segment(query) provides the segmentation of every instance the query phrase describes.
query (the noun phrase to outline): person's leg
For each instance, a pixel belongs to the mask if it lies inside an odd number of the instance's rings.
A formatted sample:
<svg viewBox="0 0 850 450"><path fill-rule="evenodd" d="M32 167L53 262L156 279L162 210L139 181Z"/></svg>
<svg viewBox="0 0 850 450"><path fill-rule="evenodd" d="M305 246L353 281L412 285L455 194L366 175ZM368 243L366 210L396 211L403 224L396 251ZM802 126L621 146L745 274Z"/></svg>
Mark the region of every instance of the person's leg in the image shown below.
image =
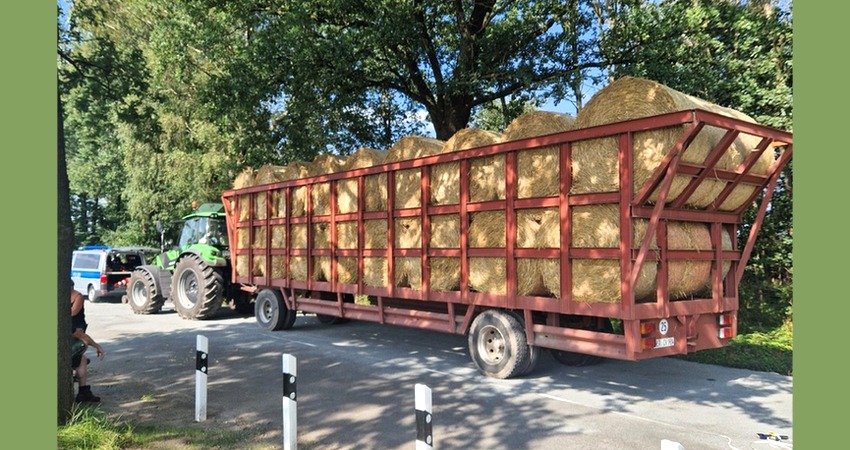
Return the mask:
<svg viewBox="0 0 850 450"><path fill-rule="evenodd" d="M91 391L91 389L87 382L87 372L88 358L85 357L85 352L84 350L81 359L80 357L80 362L77 368L75 369L79 387L75 400L77 402L99 402L100 398L94 395Z"/></svg>

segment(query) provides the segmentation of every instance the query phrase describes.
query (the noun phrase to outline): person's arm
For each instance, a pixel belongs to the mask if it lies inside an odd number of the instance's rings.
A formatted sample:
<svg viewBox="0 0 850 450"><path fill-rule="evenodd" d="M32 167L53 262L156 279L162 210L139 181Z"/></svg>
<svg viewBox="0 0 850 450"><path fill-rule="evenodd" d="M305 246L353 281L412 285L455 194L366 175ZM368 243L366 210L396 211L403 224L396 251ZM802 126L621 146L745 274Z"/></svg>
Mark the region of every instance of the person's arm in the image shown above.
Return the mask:
<svg viewBox="0 0 850 450"><path fill-rule="evenodd" d="M83 309L84 303L84 298L82 294L75 290L72 290L71 297L71 316L75 316Z"/></svg>
<svg viewBox="0 0 850 450"><path fill-rule="evenodd" d="M96 342L80 328L77 328L72 334L72 336L78 339L86 344L87 346L95 348L97 353L97 357L102 360L105 355L105 351L103 349L101 345Z"/></svg>

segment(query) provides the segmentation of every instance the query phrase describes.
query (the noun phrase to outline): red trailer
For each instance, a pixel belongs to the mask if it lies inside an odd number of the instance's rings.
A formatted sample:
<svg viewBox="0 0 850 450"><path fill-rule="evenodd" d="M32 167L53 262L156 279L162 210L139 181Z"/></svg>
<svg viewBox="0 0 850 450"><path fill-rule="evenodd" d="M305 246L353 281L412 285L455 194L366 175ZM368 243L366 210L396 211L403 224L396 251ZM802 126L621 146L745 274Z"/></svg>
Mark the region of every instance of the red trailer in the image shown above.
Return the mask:
<svg viewBox="0 0 850 450"><path fill-rule="evenodd" d="M255 294L257 324L269 330L291 329L298 311L317 314L323 322L332 323L353 319L468 335L470 356L478 369L486 375L499 378L517 377L533 369L541 349L548 349L561 363L582 364L603 358L635 360L688 353L725 346L737 333L738 287L781 172L793 154L791 133L696 109L530 138L335 173L226 191L221 197L225 206L233 266L232 281ZM620 188L610 192L571 193L573 148L580 142L610 136L619 142L616 165ZM517 161L524 151L553 146L558 148L560 195L532 198L517 198ZM573 246L572 209L590 205L614 205L619 213L619 246L606 248L586 248ZM619 297L612 303L575 298L572 286L577 261L615 261L619 269ZM521 248L517 246L517 212L538 208L556 209L560 238L559 248ZM682 131L647 181L635 186L633 141L639 133L665 128ZM504 155L504 200L470 202L468 173L477 158ZM548 260L560 268L560 290L546 295L517 295L518 260ZM505 211L505 244L503 248L476 248L469 245L470 216L483 211ZM682 261L695 261L710 265L709 290L682 298L670 294L671 267ZM504 258L504 293L478 292L470 287L470 259L486 257ZM433 168L447 162L459 162L459 202L448 205L434 205L429 202ZM710 231L710 250L683 250L670 248L668 226L673 223L700 223ZM460 243L455 249L431 246L432 219L453 214L460 218ZM432 262L436 258L457 258L460 264L458 289L438 290L430 288ZM723 130L722 136L701 163L687 162L681 157L704 127ZM394 199L401 172L419 174L419 206L398 208ZM722 169L717 164L736 137L746 135L759 143L735 169ZM414 218L422 227L418 248L398 248L395 223ZM367 179L386 182L386 210L370 211L366 209ZM401 259L418 263L422 281L412 288L395 282ZM379 286L364 281L365 262L376 258L385 262L387 285ZM714 200L702 208L689 207L688 200L704 183L721 183ZM386 223L384 248L368 248L366 223ZM743 214L755 201L758 212L741 249L736 242ZM653 267L652 296L636 298L636 289L643 267ZM725 199L740 186L749 186L750 197L734 210L722 210ZM338 197L343 186L355 187L356 206L340 211ZM317 215L313 201L319 188L330 196L328 208ZM776 155L765 174L752 170L765 151ZM356 245L339 246L340 232L345 225L356 237ZM353 277L340 281L343 260L357 265ZM314 260L328 261L330 270L324 278L316 277ZM303 215L288 214L298 198L307 200ZM327 231L328 245L315 246L319 229ZM640 239L633 232L636 221L643 221L646 228ZM306 276L295 274L293 264L306 262ZM671 186L683 177L687 182L671 196ZM306 231L306 241L294 246L297 234Z"/></svg>

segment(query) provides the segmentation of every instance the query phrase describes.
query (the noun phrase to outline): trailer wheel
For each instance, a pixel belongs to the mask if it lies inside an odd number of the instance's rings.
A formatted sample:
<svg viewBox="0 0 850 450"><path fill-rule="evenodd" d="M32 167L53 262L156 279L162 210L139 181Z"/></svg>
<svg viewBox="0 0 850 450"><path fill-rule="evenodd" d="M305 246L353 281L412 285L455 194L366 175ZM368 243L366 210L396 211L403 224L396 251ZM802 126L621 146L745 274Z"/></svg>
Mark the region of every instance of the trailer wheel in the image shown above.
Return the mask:
<svg viewBox="0 0 850 450"><path fill-rule="evenodd" d="M526 336L520 319L508 312L492 309L483 312L474 319L469 330L468 344L471 357L477 369L483 374L490 377L502 379L512 378L532 369L532 351L527 342Z"/></svg>
<svg viewBox="0 0 850 450"><path fill-rule="evenodd" d="M580 367L599 364L603 362L604 358L598 356L554 349L549 349L550 353L556 361L564 365Z"/></svg>
<svg viewBox="0 0 850 450"><path fill-rule="evenodd" d="M152 274L145 270L135 270L131 275L129 279L126 298L128 303L135 314L153 314L159 312L163 305L165 300L158 291Z"/></svg>
<svg viewBox="0 0 850 450"><path fill-rule="evenodd" d="M172 279L172 301L179 316L185 319L194 320L204 320L213 317L221 306L223 299L223 277L219 273L202 261L200 257L192 253L181 258L176 265Z"/></svg>
<svg viewBox="0 0 850 450"><path fill-rule="evenodd" d="M255 302L255 317L260 328L270 331L287 330L293 327L296 317L296 312L287 308L279 291L271 289L263 289L258 295Z"/></svg>

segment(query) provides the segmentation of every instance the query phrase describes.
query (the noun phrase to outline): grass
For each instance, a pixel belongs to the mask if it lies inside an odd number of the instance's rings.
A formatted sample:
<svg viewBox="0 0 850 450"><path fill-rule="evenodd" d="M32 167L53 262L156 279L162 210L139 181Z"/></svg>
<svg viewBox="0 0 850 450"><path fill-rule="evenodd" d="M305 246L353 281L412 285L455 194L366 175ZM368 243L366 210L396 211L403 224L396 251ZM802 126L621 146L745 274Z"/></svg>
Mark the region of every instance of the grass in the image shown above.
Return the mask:
<svg viewBox="0 0 850 450"><path fill-rule="evenodd" d="M764 332L756 332L740 335L731 340L729 345L718 349L704 350L693 354L676 357L684 360L722 366L768 372L773 372L789 376L793 376L792 353L793 346L792 342L793 334L792 325L789 323L777 329Z"/></svg>
<svg viewBox="0 0 850 450"><path fill-rule="evenodd" d="M134 432L131 426L119 424L110 420L96 407L75 407L68 424L59 428L58 433L58 448L68 450L115 450L127 448L133 441Z"/></svg>

